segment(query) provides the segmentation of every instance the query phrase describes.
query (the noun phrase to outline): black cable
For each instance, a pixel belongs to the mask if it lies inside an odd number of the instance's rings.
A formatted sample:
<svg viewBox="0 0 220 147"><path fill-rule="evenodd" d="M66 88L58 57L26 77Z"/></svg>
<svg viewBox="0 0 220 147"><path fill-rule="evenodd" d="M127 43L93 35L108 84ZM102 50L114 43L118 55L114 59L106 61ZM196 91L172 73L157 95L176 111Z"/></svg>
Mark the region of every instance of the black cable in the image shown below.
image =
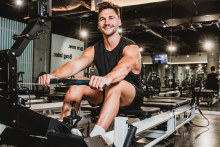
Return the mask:
<svg viewBox="0 0 220 147"><path fill-rule="evenodd" d="M191 124L197 127L208 127L210 123L208 119L206 118L208 117L205 117L201 110L198 108L198 110L203 117L204 118L207 120L208 124L203 126L201 125L194 124L191 120L190 123ZM191 116L191 113L190 114Z"/></svg>
<svg viewBox="0 0 220 147"><path fill-rule="evenodd" d="M192 97L194 102L193 102L195 106L195 103L197 104L199 113L204 117L202 118L205 118L207 120L208 124L203 126L201 125L194 124L191 120L190 122L191 124L197 127L205 127L209 126L210 123L208 119L207 119L199 108L200 103L199 105L199 99L202 87L201 83L199 86L199 90L197 94L197 96L196 103L195 100L195 88L194 90L195 86L195 82L196 78L195 76L193 79L193 82L190 84L194 84L190 86L192 86ZM191 112L190 115L191 117Z"/></svg>
<svg viewBox="0 0 220 147"><path fill-rule="evenodd" d="M197 137L199 137L204 133L210 130L209 129L208 127L206 130L198 134L195 138L195 140L199 138Z"/></svg>

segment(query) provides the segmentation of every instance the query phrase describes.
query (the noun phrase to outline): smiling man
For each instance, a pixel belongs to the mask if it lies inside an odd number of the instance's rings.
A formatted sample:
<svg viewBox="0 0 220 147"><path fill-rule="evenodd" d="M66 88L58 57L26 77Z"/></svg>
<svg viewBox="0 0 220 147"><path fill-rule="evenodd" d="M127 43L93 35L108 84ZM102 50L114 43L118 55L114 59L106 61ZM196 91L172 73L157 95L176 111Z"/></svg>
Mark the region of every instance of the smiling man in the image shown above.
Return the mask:
<svg viewBox="0 0 220 147"><path fill-rule="evenodd" d="M76 101L75 111L76 109L77 113L83 96L93 105L98 105L102 107L100 113L98 120L94 128L90 134L91 137L103 134L108 128L120 109L126 109L139 108L143 102L143 90L141 86L140 71L141 73L141 55L138 46L133 41L122 36L118 33L118 29L121 23L119 7L109 2L102 2L97 4L98 12L98 28L101 32L104 38L93 46L86 49L84 53L79 57L68 62L53 72L49 74L44 75L39 78L39 83L45 86L50 86L49 82L51 78L67 78L76 74L84 69L94 62L99 72L99 76L92 76L90 80L89 86L82 85L78 86L75 85L70 87L65 97L62 110L60 117L61 121L66 116L70 115L71 106L70 101ZM105 95L104 99L102 93L103 89L101 88L106 85Z"/></svg>

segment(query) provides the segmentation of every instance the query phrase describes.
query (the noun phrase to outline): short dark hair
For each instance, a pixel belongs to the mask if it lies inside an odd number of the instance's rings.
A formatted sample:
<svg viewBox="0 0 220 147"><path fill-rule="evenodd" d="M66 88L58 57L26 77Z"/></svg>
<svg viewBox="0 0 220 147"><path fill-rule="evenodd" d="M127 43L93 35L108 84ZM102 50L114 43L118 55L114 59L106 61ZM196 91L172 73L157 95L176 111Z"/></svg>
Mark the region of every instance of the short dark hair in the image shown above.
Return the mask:
<svg viewBox="0 0 220 147"><path fill-rule="evenodd" d="M215 71L215 66L212 66L211 69L211 71Z"/></svg>
<svg viewBox="0 0 220 147"><path fill-rule="evenodd" d="M103 1L105 2L99 2L96 6L96 7L98 11L98 16L100 14L102 10L107 9L113 9L118 16L119 18L120 16L120 10L119 6L114 4L111 2Z"/></svg>

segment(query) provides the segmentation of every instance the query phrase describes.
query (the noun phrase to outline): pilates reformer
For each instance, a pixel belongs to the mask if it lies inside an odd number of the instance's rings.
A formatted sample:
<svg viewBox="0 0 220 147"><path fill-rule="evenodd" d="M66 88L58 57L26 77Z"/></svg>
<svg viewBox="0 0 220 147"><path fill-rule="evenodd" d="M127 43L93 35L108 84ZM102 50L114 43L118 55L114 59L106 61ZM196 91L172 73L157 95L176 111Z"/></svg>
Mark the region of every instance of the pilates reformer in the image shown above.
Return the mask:
<svg viewBox="0 0 220 147"><path fill-rule="evenodd" d="M180 95L181 94L179 89L177 89L171 88L173 89L167 88L161 88L160 91L161 92L157 95L162 96L174 96L179 97Z"/></svg>
<svg viewBox="0 0 220 147"><path fill-rule="evenodd" d="M209 106L212 106L216 104L219 100L219 96L218 91L209 89L202 89L198 91L195 91L195 93L197 97L197 104L198 106L202 104L200 103L205 103Z"/></svg>
<svg viewBox="0 0 220 147"><path fill-rule="evenodd" d="M148 146L152 146L171 135L174 132L182 126L190 121L194 118L195 114L195 106L192 102L192 98L175 98L177 99L171 98L154 98L153 100L144 102L140 110L130 110L126 111L120 110L118 116L115 120L115 130L109 132L102 136L106 142L110 145L114 143L115 146L123 146L124 140L122 140L126 138L126 131L129 127L126 122L130 117L135 118L140 118L140 121L131 124L137 128L134 136L139 136L143 137L156 138L152 141L145 145ZM81 107L81 110L90 111L92 121L94 122L96 119L96 117L99 113L101 107L92 107L87 105ZM166 130L150 130L164 123L166 123ZM114 131L114 139L112 141L112 135ZM122 138L118 141L117 138ZM123 115L125 117L119 117ZM188 116L187 113L185 113L188 112Z"/></svg>
<svg viewBox="0 0 220 147"><path fill-rule="evenodd" d="M156 77L155 73L152 73L150 72L146 80L146 83L144 87L143 85L144 92L146 97L151 97L156 95L163 96L174 96L179 97L181 95L180 90L178 87L166 88L161 88L160 78ZM152 76L153 78L155 80L152 80Z"/></svg>

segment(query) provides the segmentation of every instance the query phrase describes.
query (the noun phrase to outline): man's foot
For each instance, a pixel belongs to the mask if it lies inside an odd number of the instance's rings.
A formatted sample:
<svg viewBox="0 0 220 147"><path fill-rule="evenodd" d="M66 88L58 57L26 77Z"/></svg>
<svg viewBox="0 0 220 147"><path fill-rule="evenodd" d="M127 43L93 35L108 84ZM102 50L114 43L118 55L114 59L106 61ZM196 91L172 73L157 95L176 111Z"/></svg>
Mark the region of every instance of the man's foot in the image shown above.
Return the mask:
<svg viewBox="0 0 220 147"><path fill-rule="evenodd" d="M79 129L73 128L72 130L71 128L71 133L78 136L84 136L80 131Z"/></svg>
<svg viewBox="0 0 220 147"><path fill-rule="evenodd" d="M95 137L93 136L101 135L106 133L104 129L100 126L99 125L95 125L91 133L90 132L90 137Z"/></svg>

